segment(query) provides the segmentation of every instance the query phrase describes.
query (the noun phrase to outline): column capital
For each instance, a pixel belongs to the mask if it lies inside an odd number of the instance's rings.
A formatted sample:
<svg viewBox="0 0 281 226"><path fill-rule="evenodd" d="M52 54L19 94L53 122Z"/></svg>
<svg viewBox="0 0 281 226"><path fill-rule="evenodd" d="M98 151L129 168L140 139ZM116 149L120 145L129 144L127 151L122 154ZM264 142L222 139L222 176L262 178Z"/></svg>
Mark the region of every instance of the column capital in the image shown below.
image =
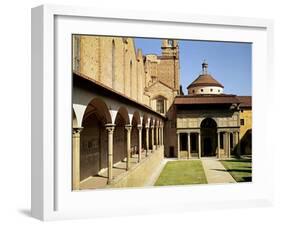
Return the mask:
<svg viewBox="0 0 281 226"><path fill-rule="evenodd" d="M115 124L105 124L106 129L109 133L113 133L115 126Z"/></svg>
<svg viewBox="0 0 281 226"><path fill-rule="evenodd" d="M147 129L147 131L150 127L148 125L144 127Z"/></svg>
<svg viewBox="0 0 281 226"><path fill-rule="evenodd" d="M153 125L151 125L151 128L154 129L156 127Z"/></svg>
<svg viewBox="0 0 281 226"><path fill-rule="evenodd" d="M83 129L83 127L73 127L72 129L72 133L73 135L78 134L80 134Z"/></svg>
<svg viewBox="0 0 281 226"><path fill-rule="evenodd" d="M127 131L131 131L132 127L132 125L128 124L127 125L126 123L125 128Z"/></svg>
<svg viewBox="0 0 281 226"><path fill-rule="evenodd" d="M140 130L144 127L140 124L136 126L138 127L137 128Z"/></svg>

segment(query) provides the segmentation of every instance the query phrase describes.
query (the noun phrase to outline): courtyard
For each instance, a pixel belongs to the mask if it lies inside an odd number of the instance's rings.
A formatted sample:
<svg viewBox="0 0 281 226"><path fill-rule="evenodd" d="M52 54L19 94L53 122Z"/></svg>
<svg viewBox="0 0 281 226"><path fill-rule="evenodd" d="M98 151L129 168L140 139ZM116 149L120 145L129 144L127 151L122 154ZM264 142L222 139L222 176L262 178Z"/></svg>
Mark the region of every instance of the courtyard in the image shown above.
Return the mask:
<svg viewBox="0 0 281 226"><path fill-rule="evenodd" d="M163 169L155 183L154 186L179 185L206 184L221 183L252 182L252 161L250 157L245 158L243 157L241 158L233 158L225 160L219 160L215 158L203 158L200 160L197 159L193 160L179 160L167 161Z"/></svg>

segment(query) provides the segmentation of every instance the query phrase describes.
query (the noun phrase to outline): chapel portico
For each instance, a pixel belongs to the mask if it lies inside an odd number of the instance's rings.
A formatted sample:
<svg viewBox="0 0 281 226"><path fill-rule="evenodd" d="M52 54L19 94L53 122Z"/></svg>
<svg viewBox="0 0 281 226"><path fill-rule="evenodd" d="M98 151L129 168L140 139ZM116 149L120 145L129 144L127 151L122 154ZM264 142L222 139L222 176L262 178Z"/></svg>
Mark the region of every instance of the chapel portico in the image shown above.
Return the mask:
<svg viewBox="0 0 281 226"><path fill-rule="evenodd" d="M240 123L239 110L240 100L236 95L223 94L223 89L224 87L207 72L208 65L205 61L202 65L202 74L187 87L188 91L188 95L182 95L175 98L174 104L176 107L176 113L177 117L176 122L177 144L177 155L178 159L187 158L215 157L219 159L226 158L230 158L232 154L240 155L239 139Z"/></svg>

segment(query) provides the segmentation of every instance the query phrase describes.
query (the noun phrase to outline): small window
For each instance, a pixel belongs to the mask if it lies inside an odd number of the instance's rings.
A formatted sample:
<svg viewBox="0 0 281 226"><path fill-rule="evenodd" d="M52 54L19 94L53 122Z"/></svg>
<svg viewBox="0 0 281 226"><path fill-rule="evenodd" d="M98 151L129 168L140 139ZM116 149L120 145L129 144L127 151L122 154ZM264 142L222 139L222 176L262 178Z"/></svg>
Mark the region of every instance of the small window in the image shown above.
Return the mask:
<svg viewBox="0 0 281 226"><path fill-rule="evenodd" d="M218 89L218 92L220 92L220 89Z"/></svg>
<svg viewBox="0 0 281 226"><path fill-rule="evenodd" d="M203 92L203 89L201 89L201 92Z"/></svg>
<svg viewBox="0 0 281 226"><path fill-rule="evenodd" d="M195 93L195 90L192 90L192 93Z"/></svg>
<svg viewBox="0 0 281 226"><path fill-rule="evenodd" d="M244 123L244 119L240 119L240 125L244 125L245 121Z"/></svg>
<svg viewBox="0 0 281 226"><path fill-rule="evenodd" d="M156 111L160 113L164 113L164 99L162 98L160 98L156 100Z"/></svg>
<svg viewBox="0 0 281 226"><path fill-rule="evenodd" d="M213 89L210 89L210 92L213 92Z"/></svg>
<svg viewBox="0 0 281 226"><path fill-rule="evenodd" d="M169 39L168 42L169 46L173 46L173 40Z"/></svg>

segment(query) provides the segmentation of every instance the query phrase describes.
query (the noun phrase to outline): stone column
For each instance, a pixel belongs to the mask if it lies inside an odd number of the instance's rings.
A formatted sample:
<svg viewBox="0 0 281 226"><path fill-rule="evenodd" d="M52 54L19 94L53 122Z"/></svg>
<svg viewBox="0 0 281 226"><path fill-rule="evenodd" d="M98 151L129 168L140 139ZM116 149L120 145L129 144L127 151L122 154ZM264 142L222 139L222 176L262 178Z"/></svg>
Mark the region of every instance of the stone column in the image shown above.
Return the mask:
<svg viewBox="0 0 281 226"><path fill-rule="evenodd" d="M152 152L154 149L154 126L151 126L151 128L152 134L151 132L152 138Z"/></svg>
<svg viewBox="0 0 281 226"><path fill-rule="evenodd" d="M127 132L127 159L126 166L126 170L129 170L130 169L130 165L131 151L131 132L132 126L130 125L125 125L125 128Z"/></svg>
<svg viewBox="0 0 281 226"><path fill-rule="evenodd" d="M237 154L240 158L241 153L240 146L240 134L241 133L237 132Z"/></svg>
<svg viewBox="0 0 281 226"><path fill-rule="evenodd" d="M191 156L191 146L190 143L191 145L190 138L190 133L187 133L188 137L188 157L190 160Z"/></svg>
<svg viewBox="0 0 281 226"><path fill-rule="evenodd" d="M230 132L228 132L228 158L232 157L231 156L231 149L230 144L231 144L230 140L231 140Z"/></svg>
<svg viewBox="0 0 281 226"><path fill-rule="evenodd" d="M198 136L198 153L200 159L201 157L201 134L199 131Z"/></svg>
<svg viewBox="0 0 281 226"><path fill-rule="evenodd" d="M75 190L79 190L80 188L80 134L83 128L81 127L77 128L73 128L72 133L72 153L73 151L72 162L73 166L72 167L72 189Z"/></svg>
<svg viewBox="0 0 281 226"><path fill-rule="evenodd" d="M177 133L177 148L178 158L180 161L180 133Z"/></svg>
<svg viewBox="0 0 281 226"><path fill-rule="evenodd" d="M108 133L108 182L106 183L111 184L113 177L112 171L113 165L113 134L115 126L114 124L106 124L106 129Z"/></svg>
<svg viewBox="0 0 281 226"><path fill-rule="evenodd" d="M160 127L156 126L156 150L158 148L159 144L159 128Z"/></svg>
<svg viewBox="0 0 281 226"><path fill-rule="evenodd" d="M146 126L146 156L148 156L149 146L149 126Z"/></svg>
<svg viewBox="0 0 281 226"><path fill-rule="evenodd" d="M224 157L225 158L227 154L227 145L226 132L223 132L223 143Z"/></svg>
<svg viewBox="0 0 281 226"><path fill-rule="evenodd" d="M163 145L162 144L161 142L162 138L161 139L162 134L161 129L161 125L159 128L159 146Z"/></svg>
<svg viewBox="0 0 281 226"><path fill-rule="evenodd" d="M142 161L141 160L142 148L142 125L138 125L139 138L137 139L139 139L138 146L139 153L138 154L138 162Z"/></svg>
<svg viewBox="0 0 281 226"><path fill-rule="evenodd" d="M161 143L163 147L164 145L164 128L162 125L161 130Z"/></svg>
<svg viewBox="0 0 281 226"><path fill-rule="evenodd" d="M220 133L218 130L217 135L217 154L219 160L220 158Z"/></svg>

